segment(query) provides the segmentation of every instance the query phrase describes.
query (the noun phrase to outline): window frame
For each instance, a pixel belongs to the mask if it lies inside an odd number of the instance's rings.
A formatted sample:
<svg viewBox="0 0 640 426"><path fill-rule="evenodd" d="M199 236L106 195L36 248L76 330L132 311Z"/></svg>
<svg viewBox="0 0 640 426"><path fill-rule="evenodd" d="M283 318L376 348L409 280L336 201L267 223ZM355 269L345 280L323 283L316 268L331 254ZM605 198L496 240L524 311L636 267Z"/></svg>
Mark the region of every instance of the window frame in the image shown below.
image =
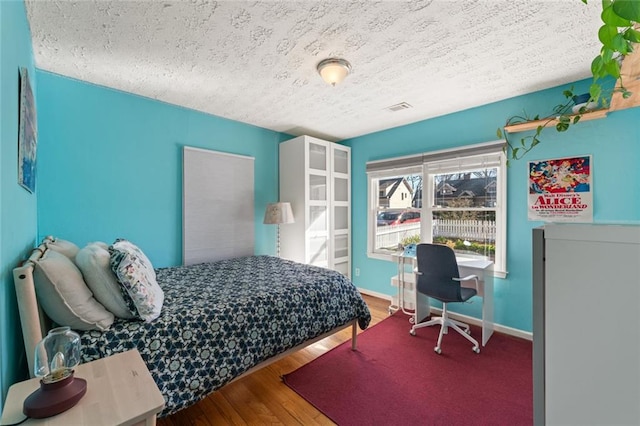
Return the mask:
<svg viewBox="0 0 640 426"><path fill-rule="evenodd" d="M506 261L507 245L507 174L506 157L503 153L501 143L490 142L482 144L421 154L417 156L402 157L398 159L399 164L409 164L403 167L394 167L394 159L382 160L376 164L383 164L367 172L368 190L368 211L367 256L371 258L390 261L394 261L394 255L375 250L377 216L379 199L377 195L379 190L378 182L382 179L421 173L423 181L420 236L422 242L431 242L433 237L431 231L433 209L430 202L433 197L432 191L425 188L432 188L434 174L443 174L435 167L443 164L448 165L444 172L476 170L483 167L490 168L497 168L497 174L495 183L496 199L495 213L496 219L496 247L494 265L494 275L504 279L508 274ZM457 162L460 166L456 169L452 164ZM485 166L486 158L490 159ZM420 165L416 164L420 158Z"/></svg>

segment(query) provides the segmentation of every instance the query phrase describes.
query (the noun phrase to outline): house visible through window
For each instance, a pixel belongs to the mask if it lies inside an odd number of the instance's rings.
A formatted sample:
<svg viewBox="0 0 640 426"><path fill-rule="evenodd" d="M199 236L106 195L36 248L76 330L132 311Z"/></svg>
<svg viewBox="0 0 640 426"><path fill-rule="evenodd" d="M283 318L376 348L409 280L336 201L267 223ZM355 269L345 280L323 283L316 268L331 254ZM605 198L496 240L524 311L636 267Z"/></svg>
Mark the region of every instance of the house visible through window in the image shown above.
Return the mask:
<svg viewBox="0 0 640 426"><path fill-rule="evenodd" d="M370 192L369 203L370 207L368 249L369 256L392 260L390 255L398 253L405 246L412 243L431 242L445 244L453 248L458 257L488 259L494 262L494 269L499 277L506 275L506 188L505 163L499 142L466 147L458 150L442 151L368 163L367 168ZM405 188L402 196L395 197L394 193ZM381 194L373 198L371 194Z"/></svg>

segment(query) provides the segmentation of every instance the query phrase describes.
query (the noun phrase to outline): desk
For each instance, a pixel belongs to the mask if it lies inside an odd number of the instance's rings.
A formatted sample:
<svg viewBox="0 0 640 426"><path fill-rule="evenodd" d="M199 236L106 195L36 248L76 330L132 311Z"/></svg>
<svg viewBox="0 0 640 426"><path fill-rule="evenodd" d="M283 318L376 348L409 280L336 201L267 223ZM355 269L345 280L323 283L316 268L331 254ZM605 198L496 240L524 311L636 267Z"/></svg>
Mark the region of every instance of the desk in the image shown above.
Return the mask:
<svg viewBox="0 0 640 426"><path fill-rule="evenodd" d="M398 263L398 274L391 279L392 285L398 288L397 294L389 308L390 314L399 310L410 316L409 320L412 324L421 322L431 314L431 308L428 297L416 291L416 280L414 272L418 264L414 256L393 255L394 260ZM482 298L482 316L481 320L468 321L469 317L460 318L460 314L450 311L452 317L457 317L464 322L479 324L482 329L482 346L486 346L487 342L493 333L494 325L493 286L493 262L486 260L471 258L457 257L460 276L477 275L479 280L478 287L479 287L478 296ZM476 287L473 281L462 282L463 286ZM433 308L436 313L440 312L440 309Z"/></svg>
<svg viewBox="0 0 640 426"><path fill-rule="evenodd" d="M156 424L156 415L164 408L164 399L157 387L138 351L136 349L80 365L75 368L75 376L87 380L87 391L81 400L72 408L55 416L41 419L29 419L22 425L90 425L94 426L105 425L144 425L148 426ZM1 424L11 424L19 422L25 417L22 412L24 399L40 386L40 378L35 378L12 385L9 389L2 416Z"/></svg>

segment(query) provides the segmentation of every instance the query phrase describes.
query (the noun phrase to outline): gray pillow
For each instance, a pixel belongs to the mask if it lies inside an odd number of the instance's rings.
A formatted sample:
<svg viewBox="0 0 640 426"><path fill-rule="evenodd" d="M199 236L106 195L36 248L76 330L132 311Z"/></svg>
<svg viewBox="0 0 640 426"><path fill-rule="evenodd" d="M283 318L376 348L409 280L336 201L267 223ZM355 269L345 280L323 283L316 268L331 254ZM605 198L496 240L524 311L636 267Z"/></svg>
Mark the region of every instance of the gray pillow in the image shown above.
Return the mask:
<svg viewBox="0 0 640 426"><path fill-rule="evenodd" d="M110 255L107 249L106 243L90 243L79 251L75 258L75 262L82 274L87 285L92 292L96 300L117 317L125 319L132 319L134 316L129 309L121 291L121 287L116 278L110 266Z"/></svg>
<svg viewBox="0 0 640 426"><path fill-rule="evenodd" d="M96 301L83 279L81 273L74 263L66 256L54 250L46 250L43 256L35 262L34 273L34 283L38 300L46 314L58 325L70 327L77 330L107 330L114 321L114 315Z"/></svg>

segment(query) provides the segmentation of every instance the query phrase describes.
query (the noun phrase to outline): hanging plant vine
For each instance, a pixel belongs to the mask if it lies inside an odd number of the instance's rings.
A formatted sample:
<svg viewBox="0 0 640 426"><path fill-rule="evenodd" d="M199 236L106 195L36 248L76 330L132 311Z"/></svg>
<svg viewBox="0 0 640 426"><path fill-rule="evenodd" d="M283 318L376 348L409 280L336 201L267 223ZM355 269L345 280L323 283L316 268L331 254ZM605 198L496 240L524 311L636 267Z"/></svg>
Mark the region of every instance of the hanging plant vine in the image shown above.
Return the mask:
<svg viewBox="0 0 640 426"><path fill-rule="evenodd" d="M591 64L591 72L593 76L593 81L589 89L589 99L586 104L602 105L603 108L608 108L609 99L613 93L619 92L624 99L632 95L624 86L620 72L620 65L623 58L632 52L636 43L640 43L640 0L602 0L602 9L601 18L603 23L598 32L598 38L602 45L599 55L595 57ZM525 112L523 116L513 116L507 119L505 126L497 130L497 137L506 141L503 150L507 156L507 161L520 159L541 142L540 136L544 128L550 126L555 122L555 129L559 132L565 132L573 125L578 123L586 112L591 111L585 104L577 112L573 111L575 94L572 89L563 91L565 102L553 108L553 114L542 119L538 115L530 117ZM540 124L532 134L513 140L505 128L510 125L532 121L541 120ZM620 83L613 88L606 92L600 81L607 77L613 77ZM589 0L581 0L585 5Z"/></svg>

